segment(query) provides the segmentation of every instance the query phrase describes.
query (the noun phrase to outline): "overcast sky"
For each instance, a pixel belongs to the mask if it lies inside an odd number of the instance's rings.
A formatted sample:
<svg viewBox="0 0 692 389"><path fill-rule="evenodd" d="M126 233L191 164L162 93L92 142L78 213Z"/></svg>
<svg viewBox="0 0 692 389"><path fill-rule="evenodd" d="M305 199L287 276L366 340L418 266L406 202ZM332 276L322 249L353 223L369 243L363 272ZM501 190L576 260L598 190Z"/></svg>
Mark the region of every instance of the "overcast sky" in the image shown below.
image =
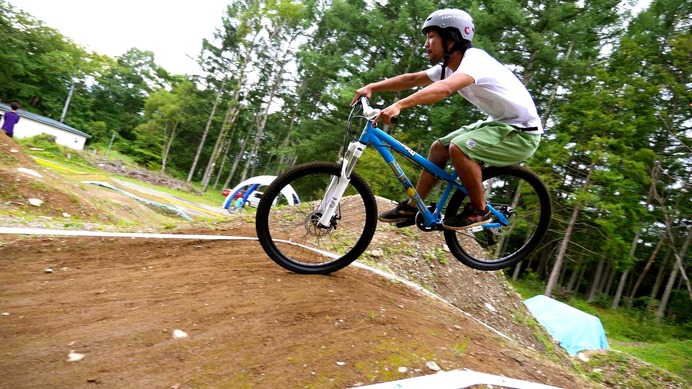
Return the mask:
<svg viewBox="0 0 692 389"><path fill-rule="evenodd" d="M76 43L98 53L113 57L120 56L133 47L154 52L156 62L170 72L177 74L199 74L200 70L194 60L188 57L196 58L200 51L203 38L212 39L214 30L219 27L225 7L232 0L200 0L192 1L170 0L9 0L11 5L28 13L41 20L48 26L56 29Z"/></svg>
<svg viewBox="0 0 692 389"><path fill-rule="evenodd" d="M177 74L199 74L201 71L194 60L201 50L202 38L212 39L214 30L220 26L222 16L226 7L233 0L195 0L191 1L173 0L9 0L13 7L21 9L41 20L47 25L58 30L78 44L98 53L113 57L120 56L133 47L154 52L156 62L170 72ZM635 9L639 10L650 3L650 0L639 0Z"/></svg>

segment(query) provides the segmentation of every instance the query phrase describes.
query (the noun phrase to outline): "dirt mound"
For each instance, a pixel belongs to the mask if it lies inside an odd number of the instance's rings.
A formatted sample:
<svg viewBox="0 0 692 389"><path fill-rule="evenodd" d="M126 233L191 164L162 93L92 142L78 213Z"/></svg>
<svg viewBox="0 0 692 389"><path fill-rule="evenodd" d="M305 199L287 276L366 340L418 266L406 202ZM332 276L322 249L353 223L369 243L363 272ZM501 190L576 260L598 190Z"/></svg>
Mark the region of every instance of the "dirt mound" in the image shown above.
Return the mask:
<svg viewBox="0 0 692 389"><path fill-rule="evenodd" d="M119 192L83 182L88 181L110 181L107 177L82 174L68 170L62 175L35 162L18 143L0 131L0 182L2 186L0 193L0 225L8 227L80 228L110 230L126 227L142 229L167 228L181 224L182 218L176 212L169 212L163 207L156 207ZM147 194L139 194L144 199Z"/></svg>
<svg viewBox="0 0 692 389"><path fill-rule="evenodd" d="M191 193L202 194L189 183L172 178L165 175L152 172L148 170L125 165L121 162L103 159L91 159L91 163L95 166L104 171L122 176L136 179L140 181L155 185L164 186L173 189Z"/></svg>
<svg viewBox="0 0 692 389"><path fill-rule="evenodd" d="M86 193L77 185L71 185L65 182L63 178L41 167L11 138L0 132L0 180L3 188L0 192L0 212L6 213L10 212L17 217L41 216L46 217L65 218L76 217L82 220L102 216L100 212L88 202L78 200ZM108 222L108 217L103 217L103 222Z"/></svg>

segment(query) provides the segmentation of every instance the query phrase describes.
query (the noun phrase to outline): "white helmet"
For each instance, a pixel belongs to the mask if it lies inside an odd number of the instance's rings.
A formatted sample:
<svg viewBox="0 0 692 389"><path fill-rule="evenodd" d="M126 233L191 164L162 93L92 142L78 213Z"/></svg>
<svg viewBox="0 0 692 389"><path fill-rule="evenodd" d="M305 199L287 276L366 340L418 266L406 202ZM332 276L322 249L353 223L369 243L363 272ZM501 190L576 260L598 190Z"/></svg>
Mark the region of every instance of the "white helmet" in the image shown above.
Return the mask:
<svg viewBox="0 0 692 389"><path fill-rule="evenodd" d="M462 38L469 41L472 41L475 32L475 28L471 17L467 12L456 9L443 9L433 12L425 21L422 30L425 34L430 27L436 27L442 29L454 28L458 30Z"/></svg>

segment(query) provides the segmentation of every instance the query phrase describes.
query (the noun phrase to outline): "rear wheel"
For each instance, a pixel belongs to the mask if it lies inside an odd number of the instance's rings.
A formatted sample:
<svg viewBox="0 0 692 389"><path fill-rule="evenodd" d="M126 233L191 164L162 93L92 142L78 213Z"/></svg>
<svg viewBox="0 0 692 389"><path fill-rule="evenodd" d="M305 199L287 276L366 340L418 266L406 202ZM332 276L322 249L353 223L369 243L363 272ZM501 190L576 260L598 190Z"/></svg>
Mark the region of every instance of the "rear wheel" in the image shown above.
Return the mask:
<svg viewBox="0 0 692 389"><path fill-rule="evenodd" d="M318 226L321 215L317 209L330 182L341 175L341 164L326 162L310 162L293 168L277 177L265 191L258 206L256 216L256 230L259 241L267 255L280 266L297 273L312 274L326 274L339 270L353 262L365 251L372 239L376 229L377 219L377 208L376 201L368 184L357 174L353 173L349 184L328 227ZM291 201L282 194L282 190L290 185L294 189L300 198L299 204L290 205Z"/></svg>
<svg viewBox="0 0 692 389"><path fill-rule="evenodd" d="M515 165L504 167L488 167L483 170L483 185L487 201L496 209L509 218L507 225L494 228L474 228L460 231L444 230L445 240L452 254L465 265L480 270L499 270L514 265L535 250L547 232L551 216L551 202L549 193L541 180L535 173L521 166ZM445 211L445 217L451 217L461 212L469 200L466 194L457 190L452 197Z"/></svg>

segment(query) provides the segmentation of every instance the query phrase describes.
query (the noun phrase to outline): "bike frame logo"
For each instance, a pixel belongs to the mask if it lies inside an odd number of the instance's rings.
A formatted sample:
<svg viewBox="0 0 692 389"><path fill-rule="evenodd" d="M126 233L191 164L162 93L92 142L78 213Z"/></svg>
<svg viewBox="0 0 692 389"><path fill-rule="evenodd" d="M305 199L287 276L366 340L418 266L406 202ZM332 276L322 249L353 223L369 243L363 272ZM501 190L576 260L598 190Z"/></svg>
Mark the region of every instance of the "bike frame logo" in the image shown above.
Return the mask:
<svg viewBox="0 0 692 389"><path fill-rule="evenodd" d="M399 143L400 146L408 152L411 156L415 156L416 154L416 152L409 147L401 143Z"/></svg>

